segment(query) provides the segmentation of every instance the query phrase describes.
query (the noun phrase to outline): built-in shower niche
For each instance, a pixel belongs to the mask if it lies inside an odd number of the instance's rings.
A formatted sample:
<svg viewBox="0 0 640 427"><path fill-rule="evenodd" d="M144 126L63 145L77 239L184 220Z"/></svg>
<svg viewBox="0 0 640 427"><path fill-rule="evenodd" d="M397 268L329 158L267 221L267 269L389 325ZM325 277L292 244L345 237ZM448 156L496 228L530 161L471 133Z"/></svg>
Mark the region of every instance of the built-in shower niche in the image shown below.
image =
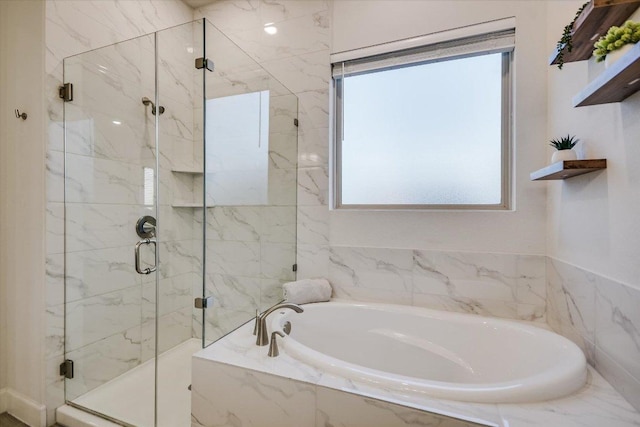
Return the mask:
<svg viewBox="0 0 640 427"><path fill-rule="evenodd" d="M189 426L189 418L190 355L205 343L209 343L240 326L261 310L280 300L281 283L294 278L297 130L293 122L297 115L297 99L209 23L197 21L64 59L64 81L74 85L74 100L65 103L65 358L74 361L74 376L65 380L65 396L68 403L137 426ZM155 236L149 243L135 233L136 220L146 215L156 218ZM193 307L195 297L212 296L213 304L204 310ZM214 71L196 67L196 59L206 57L215 64ZM133 250L138 245L140 270L151 274L136 273Z"/></svg>

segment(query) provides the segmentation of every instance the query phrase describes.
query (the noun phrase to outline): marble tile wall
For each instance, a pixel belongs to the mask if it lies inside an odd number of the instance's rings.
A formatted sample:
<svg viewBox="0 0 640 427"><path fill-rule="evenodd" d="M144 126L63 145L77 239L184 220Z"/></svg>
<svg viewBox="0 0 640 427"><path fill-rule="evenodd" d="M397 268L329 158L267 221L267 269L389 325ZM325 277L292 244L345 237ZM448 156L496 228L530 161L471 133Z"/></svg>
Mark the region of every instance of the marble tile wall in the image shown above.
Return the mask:
<svg viewBox="0 0 640 427"><path fill-rule="evenodd" d="M296 205L297 227L297 251L298 277L327 276L329 255L328 167L329 115L329 92L330 72L329 63L331 2L327 0L292 1L222 0L196 10L195 18L205 17L209 20L255 61L298 97L298 106L297 197L278 200L281 204ZM273 184L285 183L289 185L296 182L296 175L292 175L293 169L286 166L278 170L274 168L270 178L274 178ZM268 22L279 29L273 37L264 32L264 26ZM270 293L276 296L280 293L276 286L271 286ZM280 166L283 159L272 158ZM293 159L288 158L284 161L290 163Z"/></svg>
<svg viewBox="0 0 640 427"><path fill-rule="evenodd" d="M195 15L207 18L299 98L297 214L297 278L328 277L333 284L335 297L421 305L429 307L531 320L544 320L545 304L544 257L509 254L439 253L426 251L379 248L337 247L330 243L329 178L329 98L330 76L329 55L331 44L331 2L322 0L301 2L288 0L272 1L223 0L196 10ZM279 30L275 35L268 35L263 28L268 22Z"/></svg>
<svg viewBox="0 0 640 427"><path fill-rule="evenodd" d="M640 290L550 257L547 260L547 308L547 319L550 326L557 332L569 338L582 348L590 362L636 409L640 410L640 316L637 311L640 304Z"/></svg>
<svg viewBox="0 0 640 427"><path fill-rule="evenodd" d="M70 340L66 348L78 364L69 397L89 389L132 367L150 355L144 344L152 331L143 321L146 306L155 303L146 297L148 285L131 269L132 243L129 231L140 212L132 207L141 204L140 168L156 155L149 148L150 113L144 119L140 96L154 97L153 78L147 79L154 69L146 66L153 57L153 38L90 53L91 65L77 61L77 68L67 70L79 79L73 82L92 91L76 91L76 103L67 104L71 126L67 130L69 186L67 196L67 247L70 253L67 262ZM193 20L192 10L179 1L146 0L139 2L65 1L46 1L46 100L48 109L46 247L47 252L46 279L46 397L48 425L54 423L54 409L64 403L64 383L56 369L64 358L64 138L62 125L63 105L57 94L57 88L63 81L63 58ZM180 124L192 122L191 108L179 108L166 115L172 117L165 136L182 143L178 136L189 142L189 136L180 134ZM162 279L171 298L181 295L182 281L175 278L192 272L192 268ZM177 316L180 312L174 300L171 306L163 308L174 324L189 323L191 316ZM183 225L190 220L178 213L170 222ZM191 229L176 227L179 231L170 240L180 241L180 233L191 233ZM94 322L98 315L104 315L112 321ZM174 117L175 111L188 111L187 117ZM175 101L187 105L191 100L175 97ZM170 153L161 153L161 158L176 158ZM190 322L184 331L186 338L190 336ZM114 107L114 100L130 99ZM169 180L163 179L163 186L174 186ZM88 109L81 111L78 107L84 104ZM112 124L113 119L120 121L121 125Z"/></svg>
<svg viewBox="0 0 640 427"><path fill-rule="evenodd" d="M269 117L268 182L266 202L258 204L246 204L219 202L209 190L215 185L215 163L208 160L206 178L207 187L206 248L206 292L214 298L214 308L205 312L205 334L207 343L215 340L236 328L254 316L256 308L263 310L282 299L280 290L282 283L294 279L296 232L296 197L297 129L294 124L298 106L296 97L214 26L206 24L207 57L216 64L213 72L206 74L205 91L207 100L258 91L269 91ZM201 336L202 311L194 311L194 336ZM217 147L224 150L224 141L217 141ZM213 148L207 146L207 157Z"/></svg>

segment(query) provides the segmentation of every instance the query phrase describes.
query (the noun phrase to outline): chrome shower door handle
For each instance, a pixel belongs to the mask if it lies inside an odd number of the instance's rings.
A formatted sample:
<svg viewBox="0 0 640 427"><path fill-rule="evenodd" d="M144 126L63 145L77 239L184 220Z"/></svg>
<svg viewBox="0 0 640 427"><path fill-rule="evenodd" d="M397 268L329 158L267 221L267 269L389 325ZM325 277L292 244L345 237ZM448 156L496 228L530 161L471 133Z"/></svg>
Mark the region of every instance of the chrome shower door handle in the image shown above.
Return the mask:
<svg viewBox="0 0 640 427"><path fill-rule="evenodd" d="M148 238L140 241L135 245L135 268L137 273L146 275L151 273L157 270L157 265L153 265L152 267L142 270L140 266L140 247L143 245L149 245L153 244L154 248L154 263L155 261L155 252L157 249L156 241Z"/></svg>

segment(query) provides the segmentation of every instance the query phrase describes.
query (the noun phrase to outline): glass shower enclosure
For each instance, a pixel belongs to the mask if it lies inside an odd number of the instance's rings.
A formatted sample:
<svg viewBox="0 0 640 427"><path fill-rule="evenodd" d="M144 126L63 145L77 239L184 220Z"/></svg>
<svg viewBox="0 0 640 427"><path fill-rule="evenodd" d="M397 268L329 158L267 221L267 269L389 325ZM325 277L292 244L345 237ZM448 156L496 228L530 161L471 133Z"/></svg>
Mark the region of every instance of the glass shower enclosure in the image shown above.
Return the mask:
<svg viewBox="0 0 640 427"><path fill-rule="evenodd" d="M281 300L281 283L295 278L296 229L297 98L208 21L199 20L64 59L64 82L72 85L64 104L65 153L65 359L65 396L68 404L128 426L190 426L190 355L252 319L256 310L263 310Z"/></svg>

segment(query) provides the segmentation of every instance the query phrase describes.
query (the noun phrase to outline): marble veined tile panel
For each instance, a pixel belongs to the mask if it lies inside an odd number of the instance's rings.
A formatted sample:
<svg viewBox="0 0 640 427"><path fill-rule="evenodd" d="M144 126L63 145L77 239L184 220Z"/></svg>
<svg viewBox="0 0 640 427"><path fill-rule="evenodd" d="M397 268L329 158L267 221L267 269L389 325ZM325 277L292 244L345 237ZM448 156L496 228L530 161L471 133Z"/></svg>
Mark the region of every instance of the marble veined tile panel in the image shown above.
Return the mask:
<svg viewBox="0 0 640 427"><path fill-rule="evenodd" d="M327 128L330 126L329 117L329 107L330 101L328 88L301 92L297 94L299 101L299 114L300 126L302 130L321 128Z"/></svg>
<svg viewBox="0 0 640 427"><path fill-rule="evenodd" d="M214 363L201 359L193 358L192 404L192 425L209 427L224 425L250 426L313 426L315 422L315 386L249 370ZM247 410L246 402L251 402L251 410Z"/></svg>
<svg viewBox="0 0 640 427"><path fill-rule="evenodd" d="M594 274L558 260L551 258L547 258L546 266L547 276L547 319L551 328L565 336L573 336L578 335L593 343L595 339L595 329L596 319L595 315L596 305L596 292L597 278Z"/></svg>
<svg viewBox="0 0 640 427"><path fill-rule="evenodd" d="M279 95L270 93L269 104L269 118L270 132L293 134L297 134L298 129L294 124L294 119L298 118L299 101L294 94Z"/></svg>
<svg viewBox="0 0 640 427"><path fill-rule="evenodd" d="M329 162L329 149L328 142L330 139L330 129L328 128L317 128L300 130L299 139L298 162L300 167L309 167L326 166Z"/></svg>
<svg viewBox="0 0 640 427"><path fill-rule="evenodd" d="M104 339L115 334L129 329L140 324L141 302L141 287L133 287L72 302L66 304L66 351L75 350Z"/></svg>
<svg viewBox="0 0 640 427"><path fill-rule="evenodd" d="M104 204L128 204L132 205L144 203L145 184L145 177L144 166L104 159L100 159L72 154L68 154L66 164L66 203Z"/></svg>
<svg viewBox="0 0 640 427"><path fill-rule="evenodd" d="M135 270L134 265L133 246L128 246L75 252L69 252L66 256L66 301L71 302L134 286L140 285L141 281L140 275Z"/></svg>
<svg viewBox="0 0 640 427"><path fill-rule="evenodd" d="M126 81L140 84L145 82L147 88L153 87L154 81L154 68L155 64L154 41L153 34L107 46L81 53L65 60L65 69L68 77L84 77L83 81L92 78L103 79L111 82Z"/></svg>
<svg viewBox="0 0 640 427"><path fill-rule="evenodd" d="M428 294L418 293L414 293L413 298L412 305L438 310L458 312L495 317L515 319L521 319L518 313L519 305L514 301L494 300L490 299ZM542 320L544 313L539 313L535 311L522 309L523 320Z"/></svg>
<svg viewBox="0 0 640 427"><path fill-rule="evenodd" d="M192 20L192 10L183 3L178 1L146 0L118 3L114 7L100 0L78 2L89 4L80 6L81 10L89 16L96 16L102 19L107 19L106 24L117 31L124 31L135 34L145 34L165 28L185 23Z"/></svg>
<svg viewBox="0 0 640 427"><path fill-rule="evenodd" d="M296 242L296 208L293 206L267 206L262 208L263 222L264 226L261 238L261 242L280 243L287 243L291 244Z"/></svg>
<svg viewBox="0 0 640 427"><path fill-rule="evenodd" d="M518 276L516 269L516 255L422 251L414 251L414 292L441 295L447 295L453 297L484 298L515 302Z"/></svg>
<svg viewBox="0 0 640 427"><path fill-rule="evenodd" d="M62 152L54 151L49 151L46 156L46 172L45 176L46 182L46 202L64 202L64 155Z"/></svg>
<svg viewBox="0 0 640 427"><path fill-rule="evenodd" d="M329 256L330 250L328 245L309 244L298 242L297 247L297 279L310 278L329 278Z"/></svg>
<svg viewBox="0 0 640 427"><path fill-rule="evenodd" d="M330 70L329 49L321 51L295 56L263 62L261 65L271 74L289 88L294 93L304 92L312 90L325 90L329 88L330 84Z"/></svg>
<svg viewBox="0 0 640 427"><path fill-rule="evenodd" d="M412 285L412 267L413 259L411 250L375 248L345 247L330 247L329 280L334 287L357 287L384 290L395 292L404 292L411 293Z"/></svg>
<svg viewBox="0 0 640 427"><path fill-rule="evenodd" d="M207 258L206 260L208 273L214 273L225 274L235 276L259 277L260 273L260 243L254 242L212 241L214 240L207 240Z"/></svg>
<svg viewBox="0 0 640 427"><path fill-rule="evenodd" d="M473 427L482 425L474 423L385 402L376 399L321 387L317 387L316 414L316 427L394 427L417 426L442 427Z"/></svg>
<svg viewBox="0 0 640 427"><path fill-rule="evenodd" d="M65 309L64 304L53 306L47 306L45 313L45 321L46 325L45 334L45 354L47 357L64 354L65 349L65 323L64 325Z"/></svg>
<svg viewBox="0 0 640 427"><path fill-rule="evenodd" d="M86 111L78 115L79 119L68 119L66 128L67 136L67 153L117 161L133 164L152 166L156 161L153 150L155 133L153 124L145 122L141 109L132 115L126 115L119 112L112 112L106 113L95 111ZM70 105L69 109L76 109L80 107Z"/></svg>
<svg viewBox="0 0 640 427"><path fill-rule="evenodd" d="M154 215L154 209L134 205L114 204L90 204L68 203L66 207L66 251L70 252L128 246L132 248L139 239L135 231L135 223L142 215Z"/></svg>
<svg viewBox="0 0 640 427"><path fill-rule="evenodd" d="M292 268L296 261L296 250L295 243L277 243L261 242L261 257L260 261L261 269L261 278L278 279L285 281L290 281L295 280L295 273Z"/></svg>
<svg viewBox="0 0 640 427"><path fill-rule="evenodd" d="M191 272L201 271L202 265L202 251L200 242L192 240L175 240L173 241L161 241L158 246L160 262L159 270L161 278L167 278Z"/></svg>
<svg viewBox="0 0 640 427"><path fill-rule="evenodd" d="M260 240L263 230L263 207L253 206L216 206L207 210L207 238L213 240L256 242Z"/></svg>
<svg viewBox="0 0 640 427"><path fill-rule="evenodd" d="M48 202L46 206L46 254L57 254L64 253L64 204L56 202Z"/></svg>
<svg viewBox="0 0 640 427"><path fill-rule="evenodd" d="M74 378L66 381L66 398L72 401L89 391L115 378L141 363L141 329L138 324L130 329L107 336L100 340L89 344L81 348L68 352L66 356L74 361Z"/></svg>
<svg viewBox="0 0 640 427"><path fill-rule="evenodd" d="M269 141L270 168L289 169L297 167L298 155L298 136L297 131L291 132L283 127L284 123L278 127L273 126L270 128ZM280 132L281 129L285 132Z"/></svg>
<svg viewBox="0 0 640 427"><path fill-rule="evenodd" d="M158 340L158 353L161 353L174 347L191 338L192 307L188 307L160 316L158 320L158 329L159 333ZM156 343L156 320L154 319L146 321L142 324L141 333L142 346L141 351L142 360L143 362L155 357Z"/></svg>
<svg viewBox="0 0 640 427"><path fill-rule="evenodd" d="M264 26L257 26L246 29L228 33L231 39L253 58L260 62L285 58L329 49L331 37L329 11L319 11L314 13L274 23L277 30L276 34L267 34L264 30Z"/></svg>
<svg viewBox="0 0 640 427"><path fill-rule="evenodd" d="M295 168L289 169L280 169L270 168L268 175L269 179L268 188L268 204L275 206L296 206L296 188L297 180L296 178L297 172Z"/></svg>
<svg viewBox="0 0 640 427"><path fill-rule="evenodd" d="M329 211L326 206L300 206L297 210L297 241L299 245L311 244L318 245L329 245Z"/></svg>
<svg viewBox="0 0 640 427"><path fill-rule="evenodd" d="M308 206L327 205L328 201L328 190L329 184L328 171L328 167L307 167L298 169L298 206Z"/></svg>
<svg viewBox="0 0 640 427"><path fill-rule="evenodd" d="M64 254L51 254L47 255L45 268L46 270L46 278L45 282L46 290L46 296L45 301L47 306L55 306L64 303L64 286L65 288L64 279Z"/></svg>
<svg viewBox="0 0 640 427"><path fill-rule="evenodd" d="M197 10L195 15L201 15L212 21L214 25L223 31L228 32L239 31L254 27L261 27L270 22L274 23L329 10L329 2L325 0L307 0L303 2L292 0L285 0L262 2L258 0L225 0L208 5Z"/></svg>
<svg viewBox="0 0 640 427"><path fill-rule="evenodd" d="M638 309L640 305L640 290L603 277L599 275L596 286L596 312L595 341L598 351L602 351L627 371L638 381L640 377L640 313Z"/></svg>

